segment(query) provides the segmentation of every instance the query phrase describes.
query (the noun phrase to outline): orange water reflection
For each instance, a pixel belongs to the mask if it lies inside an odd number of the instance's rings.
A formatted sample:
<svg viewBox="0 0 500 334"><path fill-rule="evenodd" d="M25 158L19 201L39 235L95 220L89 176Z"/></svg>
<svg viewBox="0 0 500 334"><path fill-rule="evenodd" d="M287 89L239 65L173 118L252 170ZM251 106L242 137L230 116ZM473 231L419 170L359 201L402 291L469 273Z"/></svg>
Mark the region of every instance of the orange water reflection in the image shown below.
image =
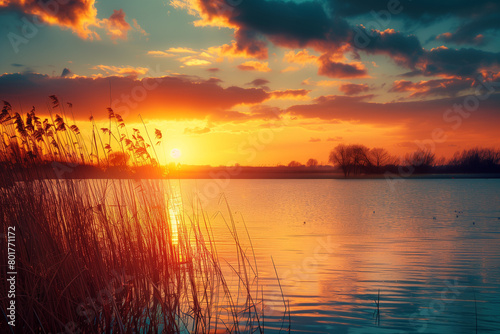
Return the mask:
<svg viewBox="0 0 500 334"><path fill-rule="evenodd" d="M377 295L380 289L380 326L386 329L417 333L424 326L431 331L467 329L474 323L473 292L482 299L482 313L491 315L500 303L497 297L500 259L497 249L500 236L496 219L500 202L500 183L462 184L436 180L426 183L410 181L398 193L392 193L384 180L232 180L224 190L238 229L248 251L252 255L251 243L256 256L261 284L265 284L264 295L270 323L280 321L284 308L271 259L273 257L284 293L290 302L291 317L297 332L307 331L327 333L347 327L378 328L374 318ZM233 243L225 222L217 212L228 213L215 197L205 207L210 216L220 256L230 262L236 260ZM203 180L182 182L184 194L204 187ZM457 296L444 293L451 283L458 282ZM487 329L500 329L499 321L482 325ZM457 218L454 211L459 209L465 213ZM246 239L244 218L251 240ZM433 306L439 310L425 315Z"/></svg>

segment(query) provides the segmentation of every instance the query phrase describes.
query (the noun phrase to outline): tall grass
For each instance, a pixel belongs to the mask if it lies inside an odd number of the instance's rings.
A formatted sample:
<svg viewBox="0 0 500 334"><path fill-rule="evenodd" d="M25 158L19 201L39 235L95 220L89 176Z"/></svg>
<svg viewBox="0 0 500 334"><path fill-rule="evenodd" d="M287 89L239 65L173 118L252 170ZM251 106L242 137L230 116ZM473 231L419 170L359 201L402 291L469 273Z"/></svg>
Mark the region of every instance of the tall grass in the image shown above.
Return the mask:
<svg viewBox="0 0 500 334"><path fill-rule="evenodd" d="M166 180L102 180L48 179L40 177L35 159L68 161L90 157L94 149L88 150L83 143L72 148L70 143L77 138L75 132L62 139L63 130L45 131L37 145L31 139L34 130L27 130L21 116L12 117L9 110L3 119L18 121L17 130L2 122L2 131L10 131L9 142L4 139L0 157L3 167L0 172L0 212L1 232L6 234L9 226L16 229L16 269L18 273L16 285L16 332L31 333L237 333L264 332L264 308L255 260L238 234L235 222L229 210L227 221L236 250L236 263L226 263L219 258L209 219L197 202L192 203L188 212L180 205ZM0 249L1 277L7 277L7 247ZM0 307L4 318L9 301L3 293L0 299ZM1 332L14 331L2 322ZM0 284L3 291L7 291L7 282L3 278ZM44 140L54 140L53 149Z"/></svg>
<svg viewBox="0 0 500 334"><path fill-rule="evenodd" d="M37 114L34 107L24 115L14 110L9 102L3 100L3 105L0 115L0 163L14 165L18 168L36 166L38 167L56 162L71 164L106 167L129 164L136 167L145 165L158 166L158 160L151 137L147 134L149 142L144 139L139 129L134 128L129 132L122 117L108 107L109 128L98 128L93 116L90 117L91 128L92 134L83 135L74 120L69 119L66 115L68 111L59 101L56 96L51 96L52 105L48 107L44 114L48 116L43 119ZM157 146L161 142L162 134L160 130L156 129L155 136ZM72 104L68 103L66 108L72 109Z"/></svg>

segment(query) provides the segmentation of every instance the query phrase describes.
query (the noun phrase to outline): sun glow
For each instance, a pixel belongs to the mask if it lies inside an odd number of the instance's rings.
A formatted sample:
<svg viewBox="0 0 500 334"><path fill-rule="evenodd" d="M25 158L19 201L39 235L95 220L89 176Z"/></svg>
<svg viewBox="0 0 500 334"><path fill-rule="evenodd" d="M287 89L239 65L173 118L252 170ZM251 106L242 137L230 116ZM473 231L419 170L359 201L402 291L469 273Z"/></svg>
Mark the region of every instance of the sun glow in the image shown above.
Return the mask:
<svg viewBox="0 0 500 334"><path fill-rule="evenodd" d="M179 159L181 156L181 150L177 148L175 148L171 150L170 155L173 159Z"/></svg>

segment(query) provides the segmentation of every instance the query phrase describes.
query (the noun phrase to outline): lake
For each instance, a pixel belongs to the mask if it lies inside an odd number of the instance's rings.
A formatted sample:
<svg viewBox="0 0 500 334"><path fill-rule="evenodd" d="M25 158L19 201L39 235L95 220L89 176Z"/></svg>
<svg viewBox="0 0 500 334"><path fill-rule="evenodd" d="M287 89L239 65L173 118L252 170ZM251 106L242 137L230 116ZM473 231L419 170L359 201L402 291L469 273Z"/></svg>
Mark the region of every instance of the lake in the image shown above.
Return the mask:
<svg viewBox="0 0 500 334"><path fill-rule="evenodd" d="M393 187L383 180L170 180L173 191L182 195L185 208L196 191L202 199L205 209L211 219L220 257L234 262L235 247L223 218L229 216L225 203L217 195L224 192L247 252L252 257L252 244L259 271L259 284L264 286L266 326L270 332L279 332L284 309L275 270L279 276L281 287L289 305L292 332L303 333L474 333L477 327L479 333L500 332L500 179L468 179L418 180L406 179ZM251 245L246 236L244 221L251 239Z"/></svg>

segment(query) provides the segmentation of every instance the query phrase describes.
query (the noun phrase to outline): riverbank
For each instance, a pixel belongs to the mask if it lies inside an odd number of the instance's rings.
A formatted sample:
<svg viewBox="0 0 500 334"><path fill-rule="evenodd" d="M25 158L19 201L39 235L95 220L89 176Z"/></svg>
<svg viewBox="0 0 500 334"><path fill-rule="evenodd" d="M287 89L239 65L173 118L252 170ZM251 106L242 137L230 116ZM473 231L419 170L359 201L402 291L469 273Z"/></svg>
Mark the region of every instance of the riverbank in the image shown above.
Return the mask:
<svg viewBox="0 0 500 334"><path fill-rule="evenodd" d="M376 174L364 174L345 177L339 170L331 166L309 167L277 167L221 166L217 167L205 166L183 166L172 168L146 166L133 168L124 168L114 167L102 168L86 165L72 166L58 163L34 168L18 169L12 171L13 179L1 181L4 183L8 181L23 180L28 176L29 179L156 179L168 178L173 179L384 179L388 178L393 179L397 178L410 179L469 179L500 178L500 173L450 173L438 172L403 174L396 172L384 172Z"/></svg>

